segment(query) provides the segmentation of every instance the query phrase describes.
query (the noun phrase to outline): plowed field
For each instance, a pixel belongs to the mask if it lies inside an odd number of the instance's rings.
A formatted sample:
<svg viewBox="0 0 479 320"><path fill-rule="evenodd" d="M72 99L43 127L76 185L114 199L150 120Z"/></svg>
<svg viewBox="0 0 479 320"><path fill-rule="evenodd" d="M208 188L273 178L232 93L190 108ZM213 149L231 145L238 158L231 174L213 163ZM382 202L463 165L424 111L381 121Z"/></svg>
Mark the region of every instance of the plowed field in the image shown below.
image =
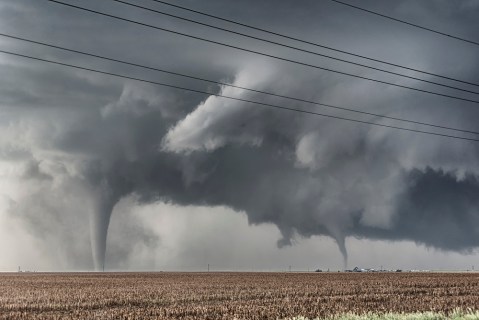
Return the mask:
<svg viewBox="0 0 479 320"><path fill-rule="evenodd" d="M438 311L447 313L456 308L479 310L479 274L473 273L282 273L65 273L50 274L25 273L21 274L0 274L0 319L39 319L43 318L80 319L231 319L272 319L302 316L311 318L331 316L350 312L361 314L368 312L399 312Z"/></svg>

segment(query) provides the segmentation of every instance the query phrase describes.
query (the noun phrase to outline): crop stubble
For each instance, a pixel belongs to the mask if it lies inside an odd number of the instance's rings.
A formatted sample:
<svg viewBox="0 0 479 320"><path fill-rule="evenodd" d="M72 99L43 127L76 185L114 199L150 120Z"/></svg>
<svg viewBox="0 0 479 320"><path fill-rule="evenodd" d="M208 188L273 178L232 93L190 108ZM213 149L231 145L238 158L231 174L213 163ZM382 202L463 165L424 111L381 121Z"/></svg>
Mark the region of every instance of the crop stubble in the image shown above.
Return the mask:
<svg viewBox="0 0 479 320"><path fill-rule="evenodd" d="M126 319L130 318L173 319L271 319L304 316L311 318L328 316L351 312L360 314L368 312L402 312L433 311L450 312L456 308L479 310L479 274L471 273L258 273L161 273L65 273L47 274L35 273L13 274L0 274L0 319L37 319L50 318L73 319Z"/></svg>

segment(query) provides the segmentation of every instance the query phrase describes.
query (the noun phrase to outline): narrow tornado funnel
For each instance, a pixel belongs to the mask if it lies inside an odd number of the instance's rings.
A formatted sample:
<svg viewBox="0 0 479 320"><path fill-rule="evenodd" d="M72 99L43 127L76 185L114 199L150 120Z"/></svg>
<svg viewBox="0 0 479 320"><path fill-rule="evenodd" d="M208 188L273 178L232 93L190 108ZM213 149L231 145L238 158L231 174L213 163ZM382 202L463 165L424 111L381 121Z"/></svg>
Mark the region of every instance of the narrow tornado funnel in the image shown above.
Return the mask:
<svg viewBox="0 0 479 320"><path fill-rule="evenodd" d="M95 271L104 271L105 265L106 243L111 214L114 206L117 201L113 196L113 194L107 183L103 183L95 189L96 193L92 195L93 199L93 205L90 214L90 233L92 253Z"/></svg>
<svg viewBox="0 0 479 320"><path fill-rule="evenodd" d="M346 247L345 242L345 238L343 237L338 237L340 238L335 238L335 240L343 257L343 270L346 270L348 265L348 256Z"/></svg>
<svg viewBox="0 0 479 320"><path fill-rule="evenodd" d="M338 224L329 224L327 227L330 233L330 236L332 236L338 246L340 252L343 258L343 269L345 270L347 269L348 261L348 257L345 240L345 236Z"/></svg>

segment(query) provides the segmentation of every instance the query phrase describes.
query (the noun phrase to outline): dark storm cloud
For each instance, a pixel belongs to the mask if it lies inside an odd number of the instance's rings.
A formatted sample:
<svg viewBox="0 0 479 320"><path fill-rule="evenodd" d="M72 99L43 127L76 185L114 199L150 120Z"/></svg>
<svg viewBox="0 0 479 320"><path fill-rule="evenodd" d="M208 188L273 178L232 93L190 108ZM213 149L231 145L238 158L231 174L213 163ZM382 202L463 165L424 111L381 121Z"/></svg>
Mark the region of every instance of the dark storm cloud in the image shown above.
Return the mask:
<svg viewBox="0 0 479 320"><path fill-rule="evenodd" d="M477 176L469 174L459 180L455 173L427 168L423 170L414 170L407 174L406 180L408 187L401 196L393 220L393 228L386 230L376 230L369 228L363 228L358 222L356 235L371 238L375 237L396 240L408 239L432 247L448 250L454 250L466 252L471 251L479 245L478 237L479 231L477 226L479 217L477 213L478 204L477 195L479 188Z"/></svg>
<svg viewBox="0 0 479 320"><path fill-rule="evenodd" d="M251 224L273 223L282 231L278 246L290 245L295 236L327 235L334 238L346 259L345 238L349 236L390 240L411 240L424 245L446 250L468 251L478 247L479 231L474 226L479 218L478 205L473 196L478 190L477 144L352 124L261 107L224 99L125 81L80 71L26 61L1 55L1 71L8 75L0 80L0 103L7 120L1 122L0 154L5 161L24 162L27 169L21 177L26 185L35 179L45 191L25 197L13 211L40 238L56 233L65 245L64 255L76 264L85 265L85 247L78 248L78 239L85 241L83 232L68 234L72 221L82 221L82 230L90 229L95 268L103 267L108 226L113 208L122 198L134 194L140 203L165 201L181 205L227 206L246 213ZM476 130L479 111L466 103L411 92L272 60L87 14L42 1L12 1L0 7L0 27L5 32L95 53L222 81L231 81L236 85L345 106L357 107L367 111ZM471 81L479 81L476 48L358 13L329 2L253 1L184 1L185 5L343 49ZM78 1L74 3L234 44L403 84L427 88L431 87L271 46L149 14L109 2ZM163 81L237 97L306 109L312 106L204 83L195 82L58 51L1 39L2 48L158 81ZM415 21L422 22L472 38L479 25L472 12L479 10L473 3L452 4L446 0L424 3L405 1L393 5L368 1L362 5ZM134 245L112 248L113 261L121 266L121 257ZM68 209L78 204L72 195L86 199L81 209ZM159 240L145 231L143 239L154 244ZM129 233L140 236L141 230L134 225ZM81 264L74 254L75 250L82 251ZM326 109L329 114L346 115ZM69 211L68 219L59 213Z"/></svg>

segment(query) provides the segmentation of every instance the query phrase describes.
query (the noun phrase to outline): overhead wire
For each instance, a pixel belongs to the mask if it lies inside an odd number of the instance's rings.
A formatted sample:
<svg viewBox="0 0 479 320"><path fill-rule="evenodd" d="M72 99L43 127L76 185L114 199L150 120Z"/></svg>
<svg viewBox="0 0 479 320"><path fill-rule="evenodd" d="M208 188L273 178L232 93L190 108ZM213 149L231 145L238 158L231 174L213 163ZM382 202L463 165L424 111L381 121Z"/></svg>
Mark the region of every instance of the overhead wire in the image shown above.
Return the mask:
<svg viewBox="0 0 479 320"><path fill-rule="evenodd" d="M479 92L445 84L408 75L360 63L340 58L297 47L251 35L206 23L172 14L151 8L135 4L121 0L109 0L111 1L147 11L181 20L215 29L244 37L279 46L310 54L337 61L373 70L422 82L444 87L473 94L479 94Z"/></svg>
<svg viewBox="0 0 479 320"><path fill-rule="evenodd" d="M249 29L271 34L282 38L292 40L299 42L333 51L363 59L380 63L412 71L437 77L462 83L474 86L479 86L479 84L442 75L435 73L390 62L383 60L362 55L349 51L339 49L314 42L291 36L263 28L251 25L234 20L222 17L194 9L160 0L149 0L149 1L158 3L194 13L222 21L248 28Z"/></svg>
<svg viewBox="0 0 479 320"><path fill-rule="evenodd" d="M55 0L45 0L47 1L58 4L96 14L131 23L182 36L202 41L219 45L230 48L263 56L283 61L305 66L330 72L357 78L383 84L402 88L424 93L472 103L479 104L479 100L477 100L440 93L428 90L397 84L385 81L362 76L319 66L294 60L281 57L257 51L236 46L217 41L196 36L168 29L125 18L102 12Z"/></svg>
<svg viewBox="0 0 479 320"><path fill-rule="evenodd" d="M447 33L436 30L413 23L403 20L390 16L371 10L367 9L341 1L337 0L328 0L345 6L346 6L365 12L385 18L391 20L424 30L437 34L465 42L471 44L479 46L479 42L474 41L457 36Z"/></svg>
<svg viewBox="0 0 479 320"><path fill-rule="evenodd" d="M298 109L245 99L195 89L154 81L109 72L75 65L52 60L35 57L28 55L12 52L4 50L0 50L1 53L48 63L77 69L116 77L166 87L186 91L198 93L205 95L213 96L231 100L243 102L278 109L291 111L311 115L330 118L340 120L393 129L429 135L469 141L479 142L479 139L475 138L464 137L446 134L415 129L401 127L361 120L337 116L306 110Z"/></svg>
<svg viewBox="0 0 479 320"><path fill-rule="evenodd" d="M216 84L248 91L296 101L315 105L335 109L378 117L380 118L421 125L465 133L479 134L479 132L470 130L454 128L446 126L439 125L418 121L383 115L370 112L327 104L317 101L315 101L282 95L266 91L254 89L213 80L159 68L144 65L132 62L83 51L73 49L48 43L2 33L0 33L0 36L48 47L105 60L155 71L173 75Z"/></svg>

